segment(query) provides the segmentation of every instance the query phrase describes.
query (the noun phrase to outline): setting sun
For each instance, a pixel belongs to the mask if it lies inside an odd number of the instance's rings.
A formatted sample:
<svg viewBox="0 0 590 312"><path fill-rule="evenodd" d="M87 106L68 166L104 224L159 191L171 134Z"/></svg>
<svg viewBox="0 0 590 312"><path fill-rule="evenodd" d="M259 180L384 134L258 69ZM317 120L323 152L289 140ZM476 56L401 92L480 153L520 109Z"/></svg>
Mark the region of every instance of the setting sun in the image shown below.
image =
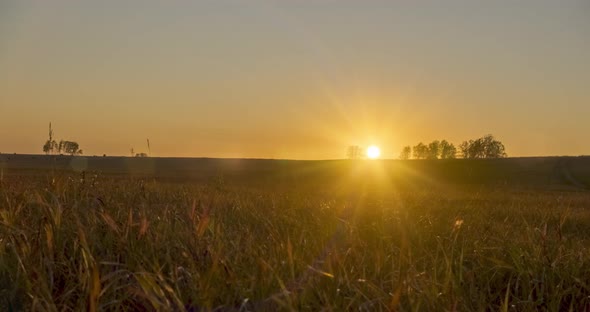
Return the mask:
<svg viewBox="0 0 590 312"><path fill-rule="evenodd" d="M375 159L379 157L381 153L379 147L375 146L370 146L367 150L367 157L371 159Z"/></svg>

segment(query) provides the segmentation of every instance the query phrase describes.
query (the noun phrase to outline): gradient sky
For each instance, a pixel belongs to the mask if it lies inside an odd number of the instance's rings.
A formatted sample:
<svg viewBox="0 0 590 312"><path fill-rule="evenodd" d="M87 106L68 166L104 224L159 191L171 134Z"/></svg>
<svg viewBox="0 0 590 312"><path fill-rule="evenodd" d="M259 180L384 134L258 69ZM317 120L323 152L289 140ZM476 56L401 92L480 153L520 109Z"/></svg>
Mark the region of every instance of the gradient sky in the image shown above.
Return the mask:
<svg viewBox="0 0 590 312"><path fill-rule="evenodd" d="M261 157L266 158L320 159L345 157L346 146L378 144L385 158L396 158L403 146L443 138L455 143L491 133L504 142L510 156L590 154L590 1L519 0L507 1L344 1L340 0L208 1L58 1L0 0L0 153L41 153L50 120L56 137L78 141L87 155L128 155L131 147L137 152L147 151L145 140L150 138L153 156Z"/></svg>

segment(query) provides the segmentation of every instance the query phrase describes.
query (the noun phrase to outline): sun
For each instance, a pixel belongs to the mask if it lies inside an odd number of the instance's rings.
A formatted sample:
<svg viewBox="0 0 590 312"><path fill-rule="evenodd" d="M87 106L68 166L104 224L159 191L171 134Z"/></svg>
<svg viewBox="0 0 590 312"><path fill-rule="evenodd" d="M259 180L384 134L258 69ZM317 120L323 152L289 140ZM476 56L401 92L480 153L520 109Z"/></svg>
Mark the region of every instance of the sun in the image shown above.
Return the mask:
<svg viewBox="0 0 590 312"><path fill-rule="evenodd" d="M372 145L367 150L367 157L371 159L374 159L379 158L380 154L381 154L380 149L379 147Z"/></svg>

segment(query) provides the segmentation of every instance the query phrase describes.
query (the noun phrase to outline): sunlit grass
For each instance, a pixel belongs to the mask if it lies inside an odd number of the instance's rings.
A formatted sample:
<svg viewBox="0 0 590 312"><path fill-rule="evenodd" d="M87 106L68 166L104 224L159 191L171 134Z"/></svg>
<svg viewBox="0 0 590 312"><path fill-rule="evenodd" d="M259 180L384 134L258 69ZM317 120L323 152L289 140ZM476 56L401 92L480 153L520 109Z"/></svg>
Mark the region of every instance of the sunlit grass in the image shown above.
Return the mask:
<svg viewBox="0 0 590 312"><path fill-rule="evenodd" d="M590 308L590 272L587 227L590 221L590 199L585 192L510 191L496 187L456 188L412 187L400 188L385 184L385 191L375 191L367 177L346 189L342 180L340 187L301 191L291 187L271 188L232 185L220 179L198 184L183 183L171 184L139 179L112 179L107 177L58 175L50 178L4 178L0 191L0 310L67 310L211 310L215 309L272 310L487 310L566 310L579 311Z"/></svg>

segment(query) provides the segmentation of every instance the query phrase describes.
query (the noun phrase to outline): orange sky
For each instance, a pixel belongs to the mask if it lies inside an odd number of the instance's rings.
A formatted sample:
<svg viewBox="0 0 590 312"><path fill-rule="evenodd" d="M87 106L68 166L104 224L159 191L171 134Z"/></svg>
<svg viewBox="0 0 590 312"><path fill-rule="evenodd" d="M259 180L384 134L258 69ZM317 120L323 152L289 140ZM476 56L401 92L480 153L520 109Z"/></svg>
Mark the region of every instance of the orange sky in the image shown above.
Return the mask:
<svg viewBox="0 0 590 312"><path fill-rule="evenodd" d="M396 158L403 146L444 138L455 143L491 133L505 143L509 156L590 154L590 96L588 90L590 83L590 6L587 1L490 1L484 5L465 1L423 1L418 4L387 1L169 1L100 1L92 2L12 0L0 3L0 153L39 153L47 135L47 124L52 121L56 138L78 141L87 155L128 155L131 147L137 152L147 151L146 138L150 138L153 156L249 157L310 159L343 158L347 145L379 145L385 158Z"/></svg>

